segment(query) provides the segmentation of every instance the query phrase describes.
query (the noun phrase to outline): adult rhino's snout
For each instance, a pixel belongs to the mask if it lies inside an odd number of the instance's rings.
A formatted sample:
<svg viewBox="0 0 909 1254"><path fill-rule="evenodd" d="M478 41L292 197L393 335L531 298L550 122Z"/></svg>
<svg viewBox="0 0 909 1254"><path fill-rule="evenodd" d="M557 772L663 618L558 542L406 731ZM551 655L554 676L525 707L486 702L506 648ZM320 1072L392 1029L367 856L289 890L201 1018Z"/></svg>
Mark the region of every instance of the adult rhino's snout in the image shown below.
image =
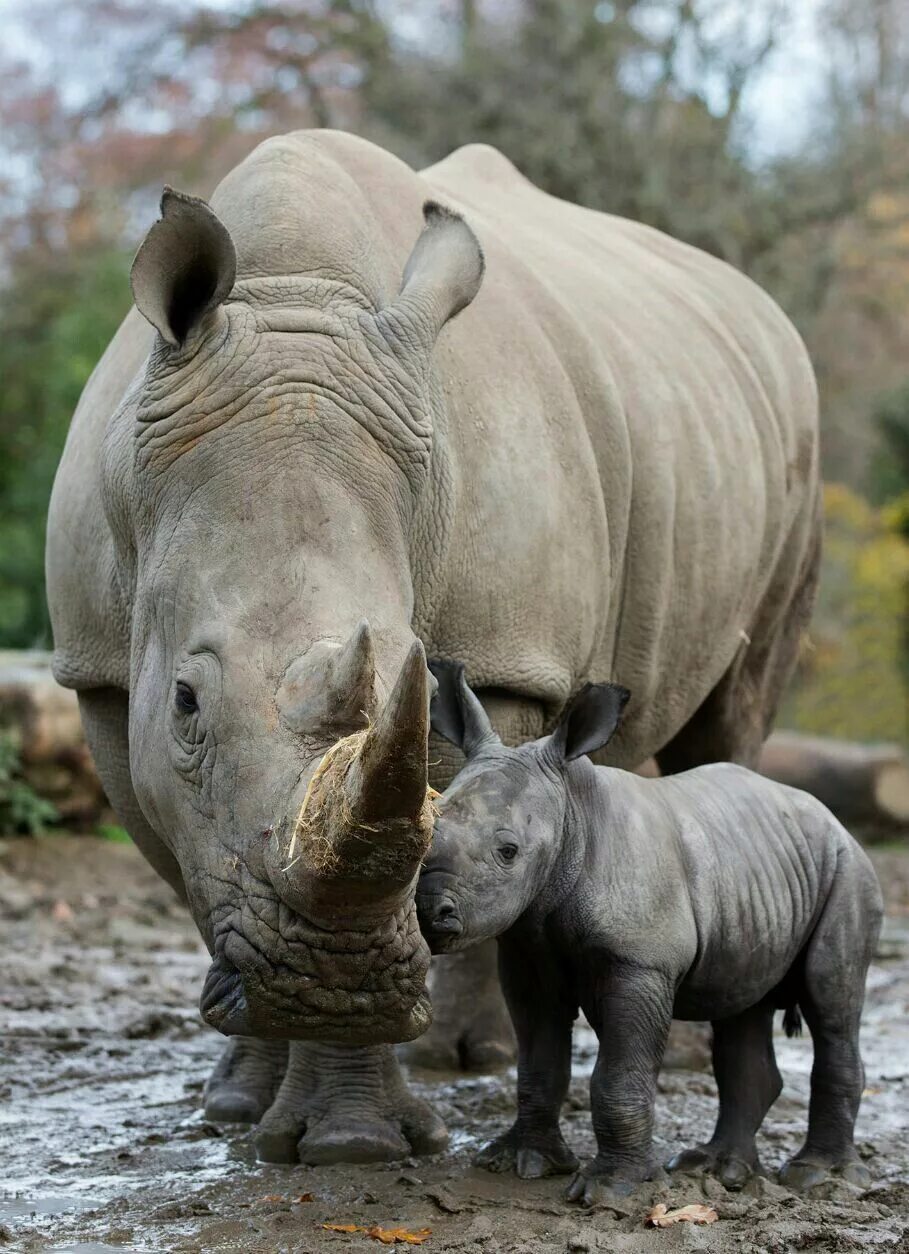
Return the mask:
<svg viewBox="0 0 909 1254"><path fill-rule="evenodd" d="M337 742L325 755L308 784L297 813L273 833L266 852L266 870L282 901L309 920L329 928L342 920L348 930L352 916L386 915L412 897L415 878L431 839L433 815L428 790L429 678L422 643L417 640L412 644L388 701L372 725Z"/></svg>
<svg viewBox="0 0 909 1254"><path fill-rule="evenodd" d="M223 1033L363 1043L412 1040L428 1028L432 1016L425 984L431 954L418 926L414 897L418 872L431 840L433 813L428 786L429 675L421 642L413 642L386 705L369 726L340 740L326 753L284 823L275 825L264 851L265 868L278 900L273 907L252 906L255 927L225 928L215 942L215 956L202 994L202 1018Z"/></svg>

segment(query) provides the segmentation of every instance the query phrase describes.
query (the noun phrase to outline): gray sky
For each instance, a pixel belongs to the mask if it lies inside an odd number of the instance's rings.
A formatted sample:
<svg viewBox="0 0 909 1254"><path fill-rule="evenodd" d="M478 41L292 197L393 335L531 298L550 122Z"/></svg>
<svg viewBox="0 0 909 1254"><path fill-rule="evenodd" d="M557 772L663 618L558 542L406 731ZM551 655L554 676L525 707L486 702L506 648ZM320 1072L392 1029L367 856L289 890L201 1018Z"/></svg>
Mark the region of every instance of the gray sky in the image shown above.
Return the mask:
<svg viewBox="0 0 909 1254"><path fill-rule="evenodd" d="M785 39L767 60L759 77L743 102L748 131L748 147L757 161L793 151L805 137L821 86L823 62L815 25L822 0L790 0L791 15ZM393 15L403 42L430 45L436 42L439 9L435 0L379 0L381 8ZM0 0L0 18L7 52L40 63L45 54L22 22L23 0ZM740 12L758 17L764 5L773 0L740 0ZM198 5L225 8L239 0L194 0ZM105 53L103 41L99 41L99 60L103 63ZM607 18L612 5L604 0L601 6Z"/></svg>

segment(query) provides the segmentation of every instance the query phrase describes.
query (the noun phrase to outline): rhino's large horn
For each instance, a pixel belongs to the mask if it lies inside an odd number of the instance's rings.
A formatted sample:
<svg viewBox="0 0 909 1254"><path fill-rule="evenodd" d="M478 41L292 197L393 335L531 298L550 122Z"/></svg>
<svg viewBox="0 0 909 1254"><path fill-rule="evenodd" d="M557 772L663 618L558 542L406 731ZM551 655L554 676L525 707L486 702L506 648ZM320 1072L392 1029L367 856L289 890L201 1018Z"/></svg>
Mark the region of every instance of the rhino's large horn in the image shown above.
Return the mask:
<svg viewBox="0 0 909 1254"><path fill-rule="evenodd" d="M275 833L265 853L268 872L281 897L298 912L331 928L341 920L348 927L352 912L361 920L371 907L385 914L409 893L432 836L432 811L427 798L428 764L428 674L422 644L417 640L411 647L386 706L370 728L341 740L326 754L311 781L289 842Z"/></svg>
<svg viewBox="0 0 909 1254"><path fill-rule="evenodd" d="M428 777L428 687L426 662L422 643L417 639L411 647L393 690L377 721L369 730L359 753L352 763L345 782L345 792L350 813L355 823L362 825L387 824L395 820L418 819L425 803Z"/></svg>

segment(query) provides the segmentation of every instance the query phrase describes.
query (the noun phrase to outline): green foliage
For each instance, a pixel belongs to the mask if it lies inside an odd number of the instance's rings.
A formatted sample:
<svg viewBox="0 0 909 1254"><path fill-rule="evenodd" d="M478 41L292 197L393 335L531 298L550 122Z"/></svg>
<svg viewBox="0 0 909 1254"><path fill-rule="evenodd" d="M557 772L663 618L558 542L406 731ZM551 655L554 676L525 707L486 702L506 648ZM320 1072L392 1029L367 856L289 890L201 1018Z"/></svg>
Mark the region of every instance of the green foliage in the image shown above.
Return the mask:
<svg viewBox="0 0 909 1254"><path fill-rule="evenodd" d="M873 411L872 418L880 433L881 444L872 467L872 491L874 499L879 502L884 502L909 492L909 380L900 387L894 389L883 396Z"/></svg>
<svg viewBox="0 0 909 1254"><path fill-rule="evenodd" d="M13 739L8 734L0 734L0 836L21 833L34 834L41 831L46 825L58 821L58 812L52 804L36 794L22 776L19 754Z"/></svg>
<svg viewBox="0 0 909 1254"><path fill-rule="evenodd" d="M64 266L59 259L20 265L0 297L0 521L0 647L48 647L50 640L43 580L45 519L54 474L74 409L86 381L130 304L126 262L119 252L76 253Z"/></svg>
<svg viewBox="0 0 909 1254"><path fill-rule="evenodd" d="M102 823L97 826L96 830L96 834L103 839L115 843L131 843L131 838L124 828L115 824Z"/></svg>
<svg viewBox="0 0 909 1254"><path fill-rule="evenodd" d="M909 607L909 544L899 530L897 511L877 511L844 485L831 484L825 490L826 534L819 600L797 680L778 722L804 731L862 741L909 741L909 670L906 657L906 624Z"/></svg>

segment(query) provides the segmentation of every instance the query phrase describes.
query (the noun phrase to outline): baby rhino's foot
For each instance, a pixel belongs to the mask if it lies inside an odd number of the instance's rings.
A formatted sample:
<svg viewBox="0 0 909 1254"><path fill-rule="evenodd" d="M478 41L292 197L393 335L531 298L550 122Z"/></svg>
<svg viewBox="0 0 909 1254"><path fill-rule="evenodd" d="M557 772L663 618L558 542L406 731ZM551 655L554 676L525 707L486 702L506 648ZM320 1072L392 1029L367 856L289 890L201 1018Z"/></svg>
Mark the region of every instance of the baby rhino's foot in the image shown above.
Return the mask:
<svg viewBox="0 0 909 1254"><path fill-rule="evenodd" d="M599 1206L609 1207L613 1203L622 1207L624 1199L646 1180L658 1178L664 1173L656 1166L633 1168L626 1166L618 1168L613 1164L604 1164L597 1157L578 1170L569 1185L566 1194L567 1200L577 1202L588 1208Z"/></svg>
<svg viewBox="0 0 909 1254"><path fill-rule="evenodd" d="M520 1129L515 1125L507 1132L486 1145L478 1154L475 1160L475 1164L497 1173L513 1171L522 1179L533 1179L555 1174L566 1174L575 1170L578 1165L578 1160L564 1141L558 1128L543 1132Z"/></svg>
<svg viewBox="0 0 909 1254"><path fill-rule="evenodd" d="M872 1174L860 1160L856 1151L852 1149L848 1155L837 1160L815 1153L809 1152L797 1155L782 1167L779 1178L782 1185L797 1192L806 1192L830 1180L839 1179L861 1189L867 1189L872 1183Z"/></svg>
<svg viewBox="0 0 909 1254"><path fill-rule="evenodd" d="M753 1147L745 1150L704 1143L676 1154L667 1164L668 1171L695 1174L709 1173L717 1177L727 1190L740 1190L752 1175L760 1169L756 1152Z"/></svg>

